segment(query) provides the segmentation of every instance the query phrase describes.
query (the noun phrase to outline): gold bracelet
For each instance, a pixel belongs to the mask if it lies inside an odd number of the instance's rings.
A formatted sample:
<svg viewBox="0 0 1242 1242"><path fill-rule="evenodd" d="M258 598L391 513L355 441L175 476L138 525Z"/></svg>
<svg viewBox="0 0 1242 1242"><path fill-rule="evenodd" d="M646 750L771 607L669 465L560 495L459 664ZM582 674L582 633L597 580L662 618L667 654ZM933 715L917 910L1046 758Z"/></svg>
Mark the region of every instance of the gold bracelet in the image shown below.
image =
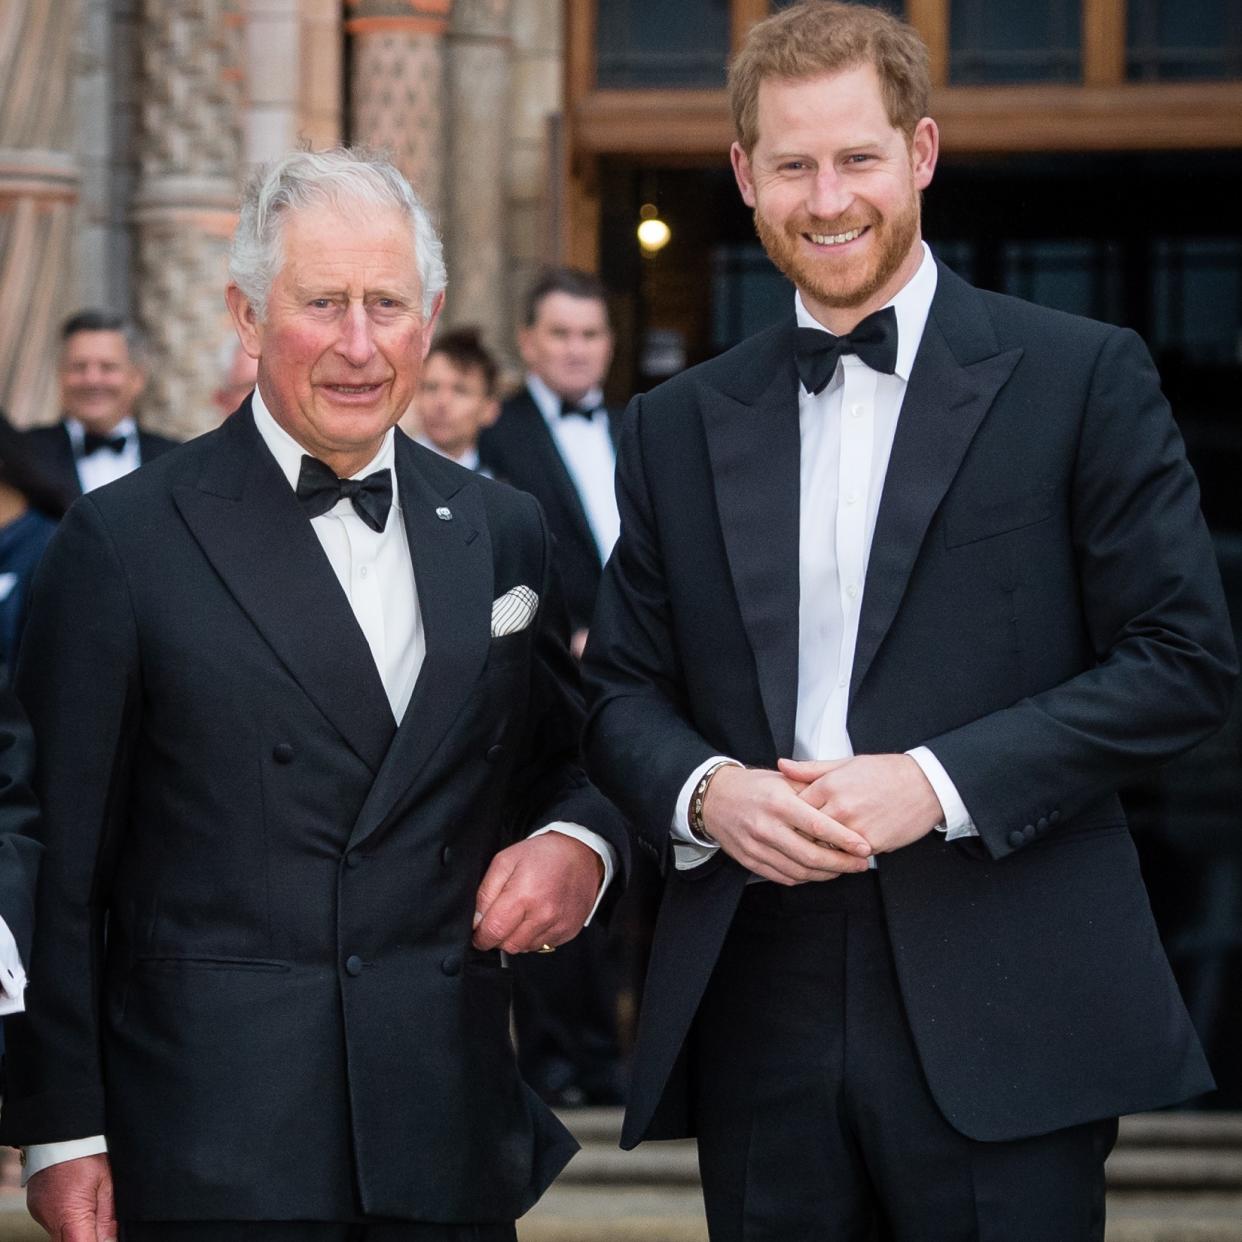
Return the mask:
<svg viewBox="0 0 1242 1242"><path fill-rule="evenodd" d="M688 822L691 834L706 845L718 846L718 842L713 838L707 829L703 817L703 808L708 787L716 773L725 766L740 766L731 760L721 760L708 768L697 784L690 799L688 809Z"/></svg>

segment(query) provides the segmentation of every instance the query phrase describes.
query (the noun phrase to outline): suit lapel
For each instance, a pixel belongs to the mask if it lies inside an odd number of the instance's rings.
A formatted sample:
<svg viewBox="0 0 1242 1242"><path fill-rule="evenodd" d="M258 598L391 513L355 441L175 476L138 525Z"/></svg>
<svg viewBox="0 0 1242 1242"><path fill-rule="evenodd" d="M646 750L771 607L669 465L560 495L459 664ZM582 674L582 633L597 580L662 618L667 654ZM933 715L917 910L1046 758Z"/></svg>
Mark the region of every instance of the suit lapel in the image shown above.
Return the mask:
<svg viewBox="0 0 1242 1242"><path fill-rule="evenodd" d="M56 434L54 438L54 468L75 497L83 494L71 437L66 424L63 420L55 426Z"/></svg>
<svg viewBox="0 0 1242 1242"><path fill-rule="evenodd" d="M216 432L216 450L197 485L174 488L173 499L197 542L237 602L301 688L371 771L378 771L395 732L395 723L369 648L331 566L291 488L257 432L248 404Z"/></svg>
<svg viewBox="0 0 1242 1242"><path fill-rule="evenodd" d="M1022 355L1020 348L1001 352L978 293L942 265L939 270L937 290L901 410L883 490L869 559L850 689L851 704L894 620L929 525L954 478L982 420Z"/></svg>
<svg viewBox="0 0 1242 1242"><path fill-rule="evenodd" d="M800 487L800 425L791 318L739 352L735 373L718 389L703 388L700 399L723 538L738 605L756 662L760 691L776 755L792 752L795 722L798 671Z"/></svg>
<svg viewBox="0 0 1242 1242"><path fill-rule="evenodd" d="M523 394L525 401L524 426L522 430L522 443L528 447L535 460L536 473L547 479L549 485L559 495L562 506L579 539L598 557L598 546L590 526L580 494L544 417L533 397L526 390Z"/></svg>
<svg viewBox="0 0 1242 1242"><path fill-rule="evenodd" d="M351 846L357 846L382 824L419 777L470 697L476 692L476 685L489 651L493 577L491 545L480 491L474 479L455 470L430 472L431 456L400 434L395 445L399 500L407 534L427 650L407 711L351 834Z"/></svg>

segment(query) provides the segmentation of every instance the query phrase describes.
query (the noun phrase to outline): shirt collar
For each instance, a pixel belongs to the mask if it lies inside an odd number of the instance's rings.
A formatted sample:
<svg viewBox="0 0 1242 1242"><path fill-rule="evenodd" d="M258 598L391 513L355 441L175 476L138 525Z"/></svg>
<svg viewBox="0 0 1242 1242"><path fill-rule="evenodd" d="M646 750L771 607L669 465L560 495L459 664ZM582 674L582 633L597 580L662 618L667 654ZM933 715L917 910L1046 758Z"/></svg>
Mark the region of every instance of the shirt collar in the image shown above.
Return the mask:
<svg viewBox="0 0 1242 1242"><path fill-rule="evenodd" d="M276 420L266 405L257 385L251 397L251 406L256 428L290 486L296 491L302 457L308 453ZM383 469L390 470L392 484L392 505L399 510L397 473L393 467L395 459L395 431L390 427L385 434L379 450L370 462L350 477L359 479Z"/></svg>
<svg viewBox="0 0 1242 1242"><path fill-rule="evenodd" d="M902 380L908 382L930 311L937 285L938 273L935 261L926 242L922 242L923 258L917 271L886 305L895 308L898 328L898 351L895 374ZM807 311L799 290L795 294L795 312L798 326L824 330L823 326Z"/></svg>
<svg viewBox="0 0 1242 1242"><path fill-rule="evenodd" d="M73 446L75 450L80 449L84 441L86 430L85 426L78 420L70 416L66 416L64 422ZM120 436L127 440L136 435L137 429L136 422L131 415L123 419L107 434L109 438Z"/></svg>
<svg viewBox="0 0 1242 1242"><path fill-rule="evenodd" d="M531 395L540 411L549 423L554 423L560 418L562 398L539 377L533 373L528 373L526 383ZM589 390L577 404L583 408L595 410L604 404L604 395L601 386L595 386Z"/></svg>

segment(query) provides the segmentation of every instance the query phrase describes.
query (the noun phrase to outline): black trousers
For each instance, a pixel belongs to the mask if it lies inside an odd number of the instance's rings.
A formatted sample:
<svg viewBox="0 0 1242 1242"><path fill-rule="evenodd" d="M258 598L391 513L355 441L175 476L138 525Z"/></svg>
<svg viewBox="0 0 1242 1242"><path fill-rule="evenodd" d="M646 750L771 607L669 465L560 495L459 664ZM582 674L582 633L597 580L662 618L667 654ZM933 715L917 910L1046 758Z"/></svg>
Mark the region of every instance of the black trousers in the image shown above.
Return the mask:
<svg viewBox="0 0 1242 1242"><path fill-rule="evenodd" d="M618 1037L617 975L607 928L595 921L553 954L520 954L511 961L515 978L513 1016L519 1068L524 1080L552 1104L619 1104L625 1098Z"/></svg>
<svg viewBox="0 0 1242 1242"><path fill-rule="evenodd" d="M925 1082L900 999L875 874L868 873L790 888L765 883L748 887L697 1016L690 1049L700 1162L711 1242L1102 1242L1104 1235L1104 1161L1117 1136L1113 1119L1014 1142L984 1143L966 1138L944 1121ZM1004 1090L1004 1083L980 1083L980 1090ZM968 1039L960 1055L970 1058Z"/></svg>
<svg viewBox="0 0 1242 1242"><path fill-rule="evenodd" d="M516 1242L515 1225L451 1225L393 1221L377 1221L365 1223L346 1223L299 1221L290 1222L274 1221L222 1222L133 1222L120 1224L120 1242Z"/></svg>

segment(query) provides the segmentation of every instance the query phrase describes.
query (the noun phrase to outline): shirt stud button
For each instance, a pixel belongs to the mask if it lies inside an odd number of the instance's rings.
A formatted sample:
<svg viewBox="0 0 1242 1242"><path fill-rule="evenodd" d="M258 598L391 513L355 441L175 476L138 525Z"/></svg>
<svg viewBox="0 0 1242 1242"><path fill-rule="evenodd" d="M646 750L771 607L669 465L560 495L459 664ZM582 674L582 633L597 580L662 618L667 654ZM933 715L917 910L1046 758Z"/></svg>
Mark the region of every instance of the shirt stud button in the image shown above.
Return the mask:
<svg viewBox="0 0 1242 1242"><path fill-rule="evenodd" d="M363 972L363 963L361 958L356 955L351 955L346 959L345 964L346 973L352 977L357 977Z"/></svg>

